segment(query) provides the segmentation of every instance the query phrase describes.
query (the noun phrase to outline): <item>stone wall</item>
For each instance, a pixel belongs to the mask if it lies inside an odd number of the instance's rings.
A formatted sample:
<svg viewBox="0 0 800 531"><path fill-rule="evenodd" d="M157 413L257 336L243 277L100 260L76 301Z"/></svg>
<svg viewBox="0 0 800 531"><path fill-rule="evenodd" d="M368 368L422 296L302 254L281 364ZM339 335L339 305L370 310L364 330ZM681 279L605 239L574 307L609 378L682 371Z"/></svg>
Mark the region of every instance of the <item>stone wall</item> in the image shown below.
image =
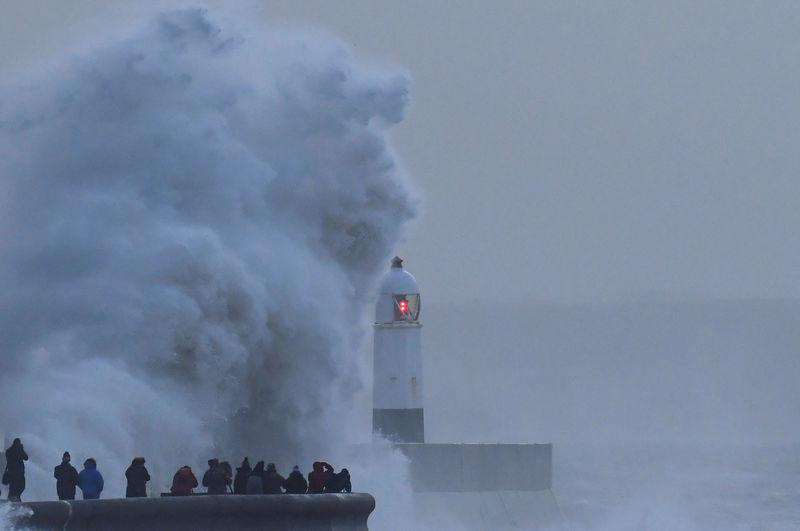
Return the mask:
<svg viewBox="0 0 800 531"><path fill-rule="evenodd" d="M395 444L409 458L412 487L415 492L459 492L526 491L549 490L552 485L552 444L430 444Z"/></svg>
<svg viewBox="0 0 800 531"><path fill-rule="evenodd" d="M31 516L21 518L16 524L30 530L60 530L93 531L98 530L132 531L145 529L149 531L247 531L254 530L366 531L368 517L376 505L372 495L361 493L347 494L289 495L228 495L68 501L22 503L34 512Z"/></svg>

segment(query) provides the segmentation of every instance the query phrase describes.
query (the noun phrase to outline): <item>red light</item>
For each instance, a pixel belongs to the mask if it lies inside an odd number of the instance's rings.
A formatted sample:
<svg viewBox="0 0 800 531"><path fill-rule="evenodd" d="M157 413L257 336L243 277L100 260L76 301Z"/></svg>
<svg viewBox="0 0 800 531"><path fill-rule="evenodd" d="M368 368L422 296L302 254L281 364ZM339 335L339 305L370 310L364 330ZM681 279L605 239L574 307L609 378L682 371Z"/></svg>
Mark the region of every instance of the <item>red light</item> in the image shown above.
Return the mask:
<svg viewBox="0 0 800 531"><path fill-rule="evenodd" d="M407 301L403 300L402 300L398 302L399 310L402 312L406 312L407 310Z"/></svg>

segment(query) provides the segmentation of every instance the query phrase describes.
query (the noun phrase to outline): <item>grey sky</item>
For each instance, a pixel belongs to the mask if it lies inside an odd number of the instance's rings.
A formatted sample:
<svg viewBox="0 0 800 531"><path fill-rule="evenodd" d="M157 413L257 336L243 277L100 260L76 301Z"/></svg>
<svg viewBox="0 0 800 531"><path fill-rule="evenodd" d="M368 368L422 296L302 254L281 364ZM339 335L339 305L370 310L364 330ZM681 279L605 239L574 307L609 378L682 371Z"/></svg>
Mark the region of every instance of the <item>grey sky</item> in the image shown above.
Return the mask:
<svg viewBox="0 0 800 531"><path fill-rule="evenodd" d="M490 6L484 2L373 2L349 1L262 2L264 17L323 26L353 46L365 58L381 58L406 66L415 79L411 109L396 133L397 147L426 199L424 214L402 252L429 301L534 297L562 301L612 299L653 292L734 297L800 296L796 235L800 220L798 175L800 168L800 5L789 2L537 2L509 0ZM141 8L108 2L3 1L0 20L0 72L7 74L29 62L39 62L82 38L81 32L107 28L103 21L123 19Z"/></svg>

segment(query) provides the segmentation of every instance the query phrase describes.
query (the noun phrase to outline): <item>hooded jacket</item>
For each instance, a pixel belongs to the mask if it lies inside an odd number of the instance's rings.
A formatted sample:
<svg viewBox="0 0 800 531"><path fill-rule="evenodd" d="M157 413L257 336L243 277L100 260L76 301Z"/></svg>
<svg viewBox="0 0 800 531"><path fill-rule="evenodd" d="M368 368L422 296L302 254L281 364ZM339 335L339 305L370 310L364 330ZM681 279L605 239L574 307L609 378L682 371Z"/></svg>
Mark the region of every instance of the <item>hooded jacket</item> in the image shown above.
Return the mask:
<svg viewBox="0 0 800 531"><path fill-rule="evenodd" d="M171 488L171 493L175 495L189 495L192 493L192 489L198 487L198 481L196 477L189 466L183 466L174 474L173 481Z"/></svg>
<svg viewBox="0 0 800 531"><path fill-rule="evenodd" d="M127 480L126 497L146 497L146 483L151 479L149 474L144 465L145 461L144 458L136 457L125 473Z"/></svg>
<svg viewBox="0 0 800 531"><path fill-rule="evenodd" d="M228 486L233 482L225 470L217 460L209 460L209 470L206 471L203 477L202 484L208 488L207 490L208 494L225 494Z"/></svg>
<svg viewBox="0 0 800 531"><path fill-rule="evenodd" d="M9 485L8 498L10 500L20 501L20 497L25 488L25 468L24 461L28 460L28 456L22 444L19 439L15 439L12 445L7 449L5 454L6 462L6 468L2 480L3 483Z"/></svg>
<svg viewBox="0 0 800 531"><path fill-rule="evenodd" d="M104 487L104 481L102 476L96 468L96 461L92 458L88 458L84 463L84 469L79 473L78 480L78 487L82 490L84 499L98 499Z"/></svg>
<svg viewBox="0 0 800 531"><path fill-rule="evenodd" d="M7 472L12 475L24 475L25 468L24 461L28 460L28 456L24 449L24 447L19 439L15 439L13 444L5 451L6 467Z"/></svg>
<svg viewBox="0 0 800 531"><path fill-rule="evenodd" d="M331 473L328 478L325 485L324 490L325 493L338 493L344 491L350 493L352 488L349 472L345 467L338 473Z"/></svg>
<svg viewBox="0 0 800 531"><path fill-rule="evenodd" d="M286 479L283 484L283 487L287 494L302 494L306 493L308 486L307 482L300 471L295 468Z"/></svg>
<svg viewBox="0 0 800 531"><path fill-rule="evenodd" d="M283 485L284 479L277 471L274 463L269 463L263 478L263 488L265 494L282 494L281 486Z"/></svg>
<svg viewBox="0 0 800 531"><path fill-rule="evenodd" d="M323 462L313 462L313 470L308 475L308 493L322 493L324 488L325 483L328 477L329 473L332 473L333 468L330 464Z"/></svg>

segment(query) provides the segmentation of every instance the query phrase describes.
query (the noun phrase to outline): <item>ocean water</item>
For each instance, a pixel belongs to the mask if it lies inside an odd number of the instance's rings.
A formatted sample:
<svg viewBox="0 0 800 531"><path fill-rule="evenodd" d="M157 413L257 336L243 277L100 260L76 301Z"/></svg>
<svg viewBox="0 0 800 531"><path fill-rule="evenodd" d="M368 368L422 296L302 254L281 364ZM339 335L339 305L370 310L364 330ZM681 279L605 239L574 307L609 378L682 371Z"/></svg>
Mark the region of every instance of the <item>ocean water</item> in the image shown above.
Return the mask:
<svg viewBox="0 0 800 531"><path fill-rule="evenodd" d="M800 445L715 447L695 445L580 446L556 445L554 449L554 490L570 530L800 530Z"/></svg>

